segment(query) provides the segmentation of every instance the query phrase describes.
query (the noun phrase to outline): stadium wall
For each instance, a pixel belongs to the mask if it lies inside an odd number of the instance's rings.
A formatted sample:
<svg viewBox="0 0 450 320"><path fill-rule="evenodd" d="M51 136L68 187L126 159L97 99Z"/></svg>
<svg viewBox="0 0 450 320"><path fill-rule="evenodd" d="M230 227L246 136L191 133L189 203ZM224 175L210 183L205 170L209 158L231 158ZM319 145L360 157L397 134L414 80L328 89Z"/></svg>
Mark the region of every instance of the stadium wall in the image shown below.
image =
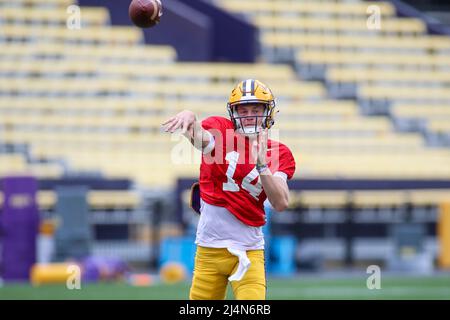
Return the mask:
<svg viewBox="0 0 450 320"><path fill-rule="evenodd" d="M163 0L163 16L160 23L156 27L143 30L146 44L170 45L176 49L178 61L215 61L238 62L255 62L259 54L258 29L240 17L227 12L209 3L199 0ZM100 6L108 8L112 25L132 25L128 13L128 8L131 0L117 0L113 1L97 0L78 0L79 6Z"/></svg>
<svg viewBox="0 0 450 320"><path fill-rule="evenodd" d="M213 28L214 39L213 46L213 61L245 62L250 63L256 61L260 53L258 29L247 21L242 17L238 15L230 13L218 7L213 4L203 0L178 0L208 16L214 21Z"/></svg>
<svg viewBox="0 0 450 320"><path fill-rule="evenodd" d="M389 0L395 6L397 13L398 17L406 17L417 18L423 20L427 27L427 31L431 34L450 35L450 28L444 25L435 19L428 16L411 5L405 2L398 0Z"/></svg>

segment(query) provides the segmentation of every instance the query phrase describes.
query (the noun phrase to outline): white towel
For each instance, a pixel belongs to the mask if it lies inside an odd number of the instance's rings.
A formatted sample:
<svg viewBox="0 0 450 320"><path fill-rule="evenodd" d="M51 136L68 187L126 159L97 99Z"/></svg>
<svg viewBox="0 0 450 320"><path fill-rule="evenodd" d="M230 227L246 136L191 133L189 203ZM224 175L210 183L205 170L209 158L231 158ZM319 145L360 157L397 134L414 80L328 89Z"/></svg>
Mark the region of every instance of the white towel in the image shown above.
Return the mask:
<svg viewBox="0 0 450 320"><path fill-rule="evenodd" d="M251 262L250 261L246 254L246 250L240 250L229 248L226 249L232 254L238 257L239 261L239 264L237 269L235 273L228 278L229 281L240 281L244 276L250 266Z"/></svg>

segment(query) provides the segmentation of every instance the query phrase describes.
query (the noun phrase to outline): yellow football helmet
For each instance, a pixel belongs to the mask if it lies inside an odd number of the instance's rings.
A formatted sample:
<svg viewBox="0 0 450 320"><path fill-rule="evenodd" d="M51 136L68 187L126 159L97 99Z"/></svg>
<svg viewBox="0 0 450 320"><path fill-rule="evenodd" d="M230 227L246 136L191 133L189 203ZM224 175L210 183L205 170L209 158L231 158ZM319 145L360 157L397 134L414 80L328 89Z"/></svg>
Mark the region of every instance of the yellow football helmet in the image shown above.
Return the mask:
<svg viewBox="0 0 450 320"><path fill-rule="evenodd" d="M232 91L227 104L227 109L229 113L231 120L235 126L235 130L245 134L258 134L264 128L270 129L274 123L275 99L270 89L263 83L254 79L248 79L239 83ZM258 126L258 121L256 121L255 125L250 127L244 127L241 120L248 117L239 116L235 107L243 104L264 104L265 107L262 122L260 126Z"/></svg>

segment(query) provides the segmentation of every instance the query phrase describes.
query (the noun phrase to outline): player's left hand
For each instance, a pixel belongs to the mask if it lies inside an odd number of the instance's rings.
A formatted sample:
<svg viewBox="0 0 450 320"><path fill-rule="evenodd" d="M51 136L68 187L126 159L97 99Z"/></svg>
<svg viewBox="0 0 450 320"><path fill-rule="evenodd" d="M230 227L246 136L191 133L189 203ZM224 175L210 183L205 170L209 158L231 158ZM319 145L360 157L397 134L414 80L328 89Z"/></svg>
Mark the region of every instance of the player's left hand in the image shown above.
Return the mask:
<svg viewBox="0 0 450 320"><path fill-rule="evenodd" d="M268 129L266 128L258 134L257 139L257 164L259 165L263 165L267 164L267 149L268 133Z"/></svg>

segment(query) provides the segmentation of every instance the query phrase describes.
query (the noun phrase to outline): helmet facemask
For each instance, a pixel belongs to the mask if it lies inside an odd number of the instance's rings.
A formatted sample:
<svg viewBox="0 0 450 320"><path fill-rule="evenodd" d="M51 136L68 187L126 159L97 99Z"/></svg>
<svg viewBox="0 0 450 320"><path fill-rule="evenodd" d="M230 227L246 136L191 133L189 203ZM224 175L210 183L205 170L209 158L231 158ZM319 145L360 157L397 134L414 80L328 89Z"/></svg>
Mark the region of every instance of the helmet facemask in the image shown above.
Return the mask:
<svg viewBox="0 0 450 320"><path fill-rule="evenodd" d="M228 104L227 108L231 119L235 127L235 131L246 136L250 136L259 134L262 130L266 129L270 129L274 122L273 116L275 104L273 100L270 103L258 101L249 101L245 103L237 103L232 105ZM248 116L240 116L237 111L238 106L246 105L247 104L263 104L264 108L263 115L259 116L252 115ZM255 123L250 125L244 126L244 119L250 119L255 118Z"/></svg>

